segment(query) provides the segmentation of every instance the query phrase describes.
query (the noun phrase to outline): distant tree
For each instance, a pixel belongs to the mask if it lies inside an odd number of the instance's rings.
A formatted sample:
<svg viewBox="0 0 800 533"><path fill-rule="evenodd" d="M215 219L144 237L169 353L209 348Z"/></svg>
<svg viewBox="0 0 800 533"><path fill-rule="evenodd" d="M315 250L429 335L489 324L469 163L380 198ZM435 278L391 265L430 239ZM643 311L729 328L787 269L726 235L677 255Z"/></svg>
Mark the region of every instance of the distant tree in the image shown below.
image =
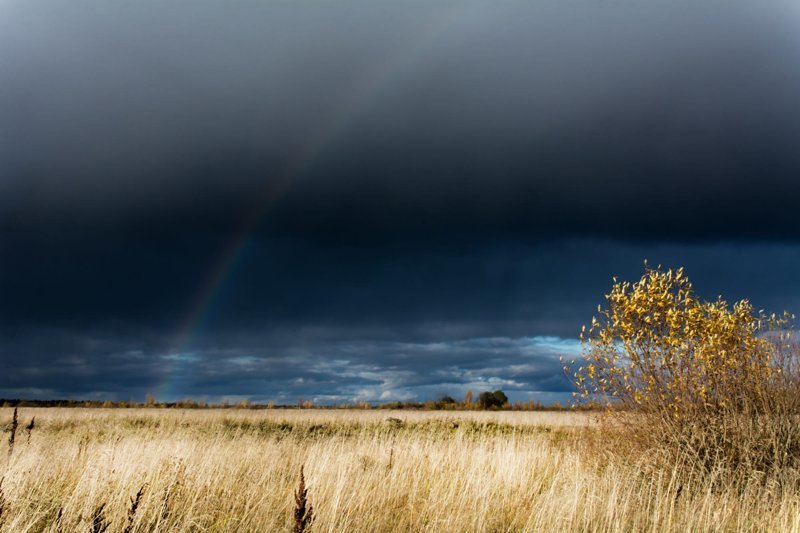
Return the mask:
<svg viewBox="0 0 800 533"><path fill-rule="evenodd" d="M464 404L468 406L473 403L474 398L472 389L468 389L465 394L464 399Z"/></svg>
<svg viewBox="0 0 800 533"><path fill-rule="evenodd" d="M439 409L450 409L455 407L459 403L455 399L450 396L446 394L441 394L437 399L434 404L434 408Z"/></svg>
<svg viewBox="0 0 800 533"><path fill-rule="evenodd" d="M501 407L509 403L508 397L506 395L502 390L497 390L493 392L494 396L499 405L497 406Z"/></svg>
<svg viewBox="0 0 800 533"><path fill-rule="evenodd" d="M504 405L508 403L508 398L500 389L493 392L488 391L480 393L477 401L480 407L484 409L497 408L503 407Z"/></svg>

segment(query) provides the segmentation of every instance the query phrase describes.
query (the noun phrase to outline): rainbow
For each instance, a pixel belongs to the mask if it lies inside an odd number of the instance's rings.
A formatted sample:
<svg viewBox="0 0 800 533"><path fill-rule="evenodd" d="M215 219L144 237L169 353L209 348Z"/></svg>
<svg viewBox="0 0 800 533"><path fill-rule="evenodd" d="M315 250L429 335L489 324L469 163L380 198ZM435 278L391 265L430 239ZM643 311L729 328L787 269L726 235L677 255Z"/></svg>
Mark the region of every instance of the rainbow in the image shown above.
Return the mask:
<svg viewBox="0 0 800 533"><path fill-rule="evenodd" d="M319 123L319 127L306 140L302 148L277 177L267 181L250 210L244 216L239 230L219 254L200 285L171 341L168 353L163 355L159 382L155 384L155 396L160 401L173 401L187 393L184 384L190 381L193 364L199 359L193 348L193 341L206 325L220 296L246 256L254 235L270 210L285 194L292 184L301 179L312 164L358 119L362 112L388 88L406 75L411 75L435 48L445 46L455 30L475 19L475 8L464 3L450 6L428 20L422 31L379 65L363 73L351 93L345 95L332 112Z"/></svg>

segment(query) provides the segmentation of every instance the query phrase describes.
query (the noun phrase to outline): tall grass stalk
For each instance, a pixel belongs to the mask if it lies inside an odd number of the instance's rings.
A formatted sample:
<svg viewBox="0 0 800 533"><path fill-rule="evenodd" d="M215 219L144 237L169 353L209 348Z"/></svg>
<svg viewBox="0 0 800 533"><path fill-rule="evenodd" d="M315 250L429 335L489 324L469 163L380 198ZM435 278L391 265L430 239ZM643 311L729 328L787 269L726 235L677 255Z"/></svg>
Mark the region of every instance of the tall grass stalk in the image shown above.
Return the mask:
<svg viewBox="0 0 800 533"><path fill-rule="evenodd" d="M298 487L294 494L295 508L293 514L294 522L293 533L304 533L306 529L310 526L314 519L314 514L313 507L308 500L308 489L305 484L304 469L304 465L300 465L300 469Z"/></svg>
<svg viewBox="0 0 800 533"><path fill-rule="evenodd" d="M10 457L13 453L16 438L16 434L18 426L18 409L15 407L13 411L12 420L8 427L9 436L8 441L8 456Z"/></svg>

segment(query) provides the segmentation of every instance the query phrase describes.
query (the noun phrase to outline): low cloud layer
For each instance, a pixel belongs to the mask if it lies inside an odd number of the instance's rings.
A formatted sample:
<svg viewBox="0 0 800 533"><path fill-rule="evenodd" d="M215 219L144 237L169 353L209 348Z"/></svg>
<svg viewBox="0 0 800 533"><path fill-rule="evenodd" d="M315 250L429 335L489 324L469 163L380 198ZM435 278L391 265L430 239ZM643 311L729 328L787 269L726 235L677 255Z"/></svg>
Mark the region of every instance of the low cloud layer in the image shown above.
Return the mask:
<svg viewBox="0 0 800 533"><path fill-rule="evenodd" d="M512 338L480 338L452 341L422 342L297 340L288 347L267 343L268 348L205 348L184 352L149 352L139 349L135 341L39 330L48 339L34 348L60 351L60 357L34 357L6 367L0 380L0 393L4 397L43 398L141 399L146 394L154 394L163 400L175 400L187 397L210 400L243 399L293 404L301 397L319 404L431 399L446 394L460 397L469 389L476 391L504 389L512 400L566 401L569 386L560 369L559 356L576 357L580 350L577 341L550 337ZM4 347L10 351L15 349L13 340L5 339Z"/></svg>
<svg viewBox="0 0 800 533"><path fill-rule="evenodd" d="M197 314L195 294L170 292L168 280L151 287L126 284L122 280L136 276L141 265L104 264L120 281L101 296L90 291L101 280L61 274L71 282L56 295L31 283L4 286L2 292L21 305L5 307L0 342L3 351L0 396L140 399L150 392L167 401L189 396L208 399L245 398L295 403L300 396L320 402L368 400L429 399L444 393L459 396L466 390L503 389L515 400L565 401L570 390L556 358L578 351L577 332L589 321L614 275L633 280L642 273L641 258L669 266L684 265L703 297L750 298L758 308L799 310L800 302L796 265L800 262L800 247L784 245L623 245L612 242L584 241L445 253L362 258L322 254L318 247L310 257L297 251L297 261L277 268L254 251ZM180 310L174 300L187 303Z"/></svg>

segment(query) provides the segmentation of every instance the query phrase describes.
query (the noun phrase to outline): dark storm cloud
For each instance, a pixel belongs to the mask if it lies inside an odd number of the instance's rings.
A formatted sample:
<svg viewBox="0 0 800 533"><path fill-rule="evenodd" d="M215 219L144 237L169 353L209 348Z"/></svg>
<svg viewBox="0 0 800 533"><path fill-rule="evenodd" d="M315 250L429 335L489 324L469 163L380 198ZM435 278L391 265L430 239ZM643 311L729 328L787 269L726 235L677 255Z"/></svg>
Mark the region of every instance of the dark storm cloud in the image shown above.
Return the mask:
<svg viewBox="0 0 800 533"><path fill-rule="evenodd" d="M5 2L0 13L0 396L138 397L161 390L165 396L241 396L282 401L421 398L501 387L514 399L561 399L567 390L555 352L572 352L579 325L589 320L614 274L630 280L641 273L641 261L685 266L705 296L751 297L759 308L798 308L799 230L795 207L800 199L800 41L796 36L797 9L789 2L578 2L246 3L174 2Z"/></svg>
<svg viewBox="0 0 800 533"><path fill-rule="evenodd" d="M265 195L271 216L261 229L272 234L338 241L344 238L382 240L404 234L519 234L536 237L568 234L647 239L762 238L797 239L799 228L792 213L799 196L800 128L800 58L791 3L684 2L628 3L519 3L297 4L274 2L265 4L56 2L41 4L11 2L3 7L0 60L3 180L0 220L4 227L76 223L145 227L174 232L205 226L223 231L238 230L245 213Z"/></svg>

